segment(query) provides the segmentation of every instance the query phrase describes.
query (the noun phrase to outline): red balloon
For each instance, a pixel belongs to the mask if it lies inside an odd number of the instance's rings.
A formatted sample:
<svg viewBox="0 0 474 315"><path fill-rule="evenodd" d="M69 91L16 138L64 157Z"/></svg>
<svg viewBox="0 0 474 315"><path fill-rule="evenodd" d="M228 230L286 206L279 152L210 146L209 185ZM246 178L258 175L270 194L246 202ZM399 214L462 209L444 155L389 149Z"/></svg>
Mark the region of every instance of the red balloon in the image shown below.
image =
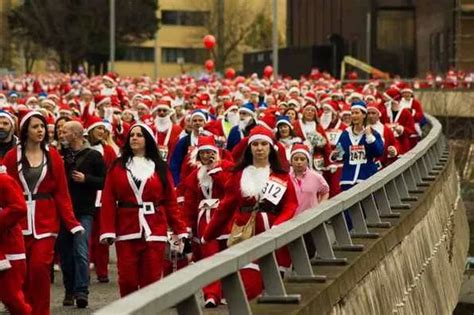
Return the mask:
<svg viewBox="0 0 474 315"><path fill-rule="evenodd" d="M232 68L227 68L225 73L225 77L228 79L233 79L235 77L236 73L234 69Z"/></svg>
<svg viewBox="0 0 474 315"><path fill-rule="evenodd" d="M270 77L273 73L273 67L269 65L265 67L263 73L265 77Z"/></svg>
<svg viewBox="0 0 474 315"><path fill-rule="evenodd" d="M206 35L203 39L203 43L206 49L210 50L211 49L215 46L216 42L216 40L214 36L209 34L210 35Z"/></svg>
<svg viewBox="0 0 474 315"><path fill-rule="evenodd" d="M206 60L204 65L206 69L210 72L214 69L214 61L210 59Z"/></svg>

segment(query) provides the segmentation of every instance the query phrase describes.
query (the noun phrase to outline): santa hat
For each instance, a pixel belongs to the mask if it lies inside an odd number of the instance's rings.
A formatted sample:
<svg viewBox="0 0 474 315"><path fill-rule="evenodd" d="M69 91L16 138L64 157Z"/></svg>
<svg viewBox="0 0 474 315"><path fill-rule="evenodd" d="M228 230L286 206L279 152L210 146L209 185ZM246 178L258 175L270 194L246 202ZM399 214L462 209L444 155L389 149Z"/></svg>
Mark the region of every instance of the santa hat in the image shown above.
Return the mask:
<svg viewBox="0 0 474 315"><path fill-rule="evenodd" d="M62 114L60 113L71 116L72 115L72 111L69 105L68 105L61 103L59 106L59 113Z"/></svg>
<svg viewBox="0 0 474 315"><path fill-rule="evenodd" d="M10 91L8 94L8 97L14 97L18 98L19 96L18 92L14 91Z"/></svg>
<svg viewBox="0 0 474 315"><path fill-rule="evenodd" d="M113 72L108 72L107 74L102 77L102 79L107 80L113 83L117 82L116 81L116 74L112 73Z"/></svg>
<svg viewBox="0 0 474 315"><path fill-rule="evenodd" d="M15 121L13 116L8 112L4 110L0 110L0 117L3 117L7 119L12 125L13 126L15 126Z"/></svg>
<svg viewBox="0 0 474 315"><path fill-rule="evenodd" d="M37 102L38 100L36 97L32 96L28 98L25 103L27 105L29 105L30 102Z"/></svg>
<svg viewBox="0 0 474 315"><path fill-rule="evenodd" d="M201 109L197 109L195 110L191 113L190 118L192 120L194 116L201 116L207 123L208 119L208 114Z"/></svg>
<svg viewBox="0 0 474 315"><path fill-rule="evenodd" d="M361 100L363 100L364 96L360 93L356 92L352 92L349 96L349 98L347 99L351 100L355 98L357 98Z"/></svg>
<svg viewBox="0 0 474 315"><path fill-rule="evenodd" d="M338 102L334 101L330 100L332 101L325 102L322 106L323 109L327 109L334 113L335 114L337 114L339 110L339 106Z"/></svg>
<svg viewBox="0 0 474 315"><path fill-rule="evenodd" d="M351 106L349 104L345 103L342 106L340 116L341 114L341 117L346 114L351 114Z"/></svg>
<svg viewBox="0 0 474 315"><path fill-rule="evenodd" d="M89 116L89 117L85 122L84 126L86 130L86 132L90 132L93 129L99 126L103 126L105 128L107 127L106 124L100 117L93 115L94 116Z"/></svg>
<svg viewBox="0 0 474 315"><path fill-rule="evenodd" d="M292 158L294 154L299 153L303 153L308 160L309 163L312 160L311 157L310 151L308 147L308 146L305 145L300 143L297 143L293 145L290 156L290 160Z"/></svg>
<svg viewBox="0 0 474 315"><path fill-rule="evenodd" d="M399 90L396 88L390 88L382 95L385 97L389 100L395 101L399 101L401 99L401 95Z"/></svg>
<svg viewBox="0 0 474 315"><path fill-rule="evenodd" d="M304 98L307 102L311 102L315 104L316 102L316 97L315 93L311 92L310 92L306 93L306 94Z"/></svg>
<svg viewBox="0 0 474 315"><path fill-rule="evenodd" d="M297 93L298 95L300 94L300 90L296 87L293 87L289 89L288 94Z"/></svg>
<svg viewBox="0 0 474 315"><path fill-rule="evenodd" d="M277 116L276 126L277 128L280 124L284 124L288 125L291 130L293 127L288 116L283 115L281 116Z"/></svg>
<svg viewBox="0 0 474 315"><path fill-rule="evenodd" d="M224 110L225 110L224 114L226 114L235 109L238 109L238 106L233 103L235 102L229 101L225 101L224 104Z"/></svg>
<svg viewBox="0 0 474 315"><path fill-rule="evenodd" d="M48 115L46 118L47 124L47 126L55 126L55 120L53 116L52 115Z"/></svg>
<svg viewBox="0 0 474 315"><path fill-rule="evenodd" d="M171 102L167 100L163 99L159 100L161 101L158 101L157 105L152 109L151 113L153 113L159 109L162 109L171 110Z"/></svg>
<svg viewBox="0 0 474 315"><path fill-rule="evenodd" d="M249 102L249 103L244 104L239 108L239 112L245 112L251 114L253 116L255 116L255 108L253 104Z"/></svg>
<svg viewBox="0 0 474 315"><path fill-rule="evenodd" d="M370 109L375 109L378 113L379 115L383 115L382 114L379 107L378 108L378 104L375 102L369 102L367 105L367 112Z"/></svg>
<svg viewBox="0 0 474 315"><path fill-rule="evenodd" d="M300 104L298 100L294 99L289 99L287 103L288 107L292 107L292 106L298 109L300 106ZM310 103L309 101L308 104Z"/></svg>
<svg viewBox="0 0 474 315"><path fill-rule="evenodd" d="M111 98L109 96L101 95L97 95L94 100L95 102L96 107L98 108L98 107L103 105L107 102L111 102Z"/></svg>
<svg viewBox="0 0 474 315"><path fill-rule="evenodd" d="M42 100L41 104L42 106L47 105L49 105L53 107L56 107L56 103L51 99L47 98L47 99Z"/></svg>
<svg viewBox="0 0 474 315"><path fill-rule="evenodd" d="M351 104L351 109L360 109L362 112L367 113L367 106L365 102L363 101L357 101L352 103Z"/></svg>
<svg viewBox="0 0 474 315"><path fill-rule="evenodd" d="M409 93L413 95L414 93L412 89L407 86L408 87L406 87L400 90L402 91L399 92L404 93Z"/></svg>
<svg viewBox="0 0 474 315"><path fill-rule="evenodd" d="M249 135L248 142L249 146L252 142L262 140L267 142L273 145L274 141L274 136L272 131L262 126L255 126L251 131Z"/></svg>
<svg viewBox="0 0 474 315"><path fill-rule="evenodd" d="M22 110L18 112L20 120L19 129L21 130L26 121L30 118L35 116L44 118L44 116L41 112L33 110L34 111L26 110Z"/></svg>
<svg viewBox="0 0 474 315"><path fill-rule="evenodd" d="M138 126L142 127L145 131L146 132L151 136L155 143L157 143L157 140L155 136L156 133L151 125L147 124L143 122L137 122L130 127L128 135L128 137L132 129Z"/></svg>
<svg viewBox="0 0 474 315"><path fill-rule="evenodd" d="M198 152L204 150L211 150L216 152L217 153L219 152L215 140L213 136L200 136L198 137L197 150Z"/></svg>
<svg viewBox="0 0 474 315"><path fill-rule="evenodd" d="M262 126L268 129L273 131L276 125L276 116L272 113L265 113L257 122L257 124Z"/></svg>

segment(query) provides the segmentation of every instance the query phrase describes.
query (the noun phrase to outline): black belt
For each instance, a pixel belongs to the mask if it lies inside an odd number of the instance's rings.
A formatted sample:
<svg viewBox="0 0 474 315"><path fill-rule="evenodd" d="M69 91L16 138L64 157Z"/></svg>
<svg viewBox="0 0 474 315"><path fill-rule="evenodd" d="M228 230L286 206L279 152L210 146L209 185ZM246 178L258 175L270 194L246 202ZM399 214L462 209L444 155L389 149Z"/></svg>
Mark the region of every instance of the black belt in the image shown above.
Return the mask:
<svg viewBox="0 0 474 315"><path fill-rule="evenodd" d="M273 214L278 214L277 207L273 206L267 206L263 207L263 206L258 205L256 206L244 206L240 207L240 211L244 213L250 213L254 211L261 212L265 212Z"/></svg>
<svg viewBox="0 0 474 315"><path fill-rule="evenodd" d="M53 199L53 196L49 193L36 193L31 195L31 200L42 200ZM28 195L24 195L25 200L30 200Z"/></svg>
<svg viewBox="0 0 474 315"><path fill-rule="evenodd" d="M128 202L118 201L117 203L117 207L122 208L139 208L143 206L143 204L134 203L132 202ZM156 204L154 203L155 208L160 206L161 204L162 203L158 203Z"/></svg>

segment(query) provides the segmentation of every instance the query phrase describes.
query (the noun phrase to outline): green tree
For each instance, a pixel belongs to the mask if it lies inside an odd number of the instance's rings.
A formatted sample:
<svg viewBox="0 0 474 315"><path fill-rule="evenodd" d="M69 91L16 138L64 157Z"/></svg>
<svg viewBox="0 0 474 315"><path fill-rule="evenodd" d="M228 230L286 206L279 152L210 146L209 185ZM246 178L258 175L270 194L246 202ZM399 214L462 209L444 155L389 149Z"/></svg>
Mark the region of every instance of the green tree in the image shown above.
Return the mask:
<svg viewBox="0 0 474 315"><path fill-rule="evenodd" d="M272 20L268 13L261 12L256 15L255 19L251 25L251 29L244 41L245 44L253 49L258 50L264 50L272 48L272 33L273 29ZM278 37L279 46L283 44L283 40L281 35L279 32Z"/></svg>
<svg viewBox="0 0 474 315"><path fill-rule="evenodd" d="M93 68L95 73L105 72L109 53L109 0L26 0L23 4L11 11L8 17L11 33L20 40L30 41L46 49L51 49L55 51L59 59L60 70L66 72L73 72L78 66L87 62L89 73ZM116 0L116 43L117 51L121 51L128 45L134 45L153 38L159 26L159 21L156 16L156 11L158 7L156 0Z"/></svg>

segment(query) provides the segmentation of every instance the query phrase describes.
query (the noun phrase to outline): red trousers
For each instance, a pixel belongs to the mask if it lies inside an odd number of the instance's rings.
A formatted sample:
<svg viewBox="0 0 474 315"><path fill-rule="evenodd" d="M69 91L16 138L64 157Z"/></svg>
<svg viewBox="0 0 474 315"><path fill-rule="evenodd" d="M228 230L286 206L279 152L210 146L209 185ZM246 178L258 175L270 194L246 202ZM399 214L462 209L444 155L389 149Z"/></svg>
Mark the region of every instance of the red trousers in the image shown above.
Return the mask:
<svg viewBox="0 0 474 315"><path fill-rule="evenodd" d="M260 271L252 269L247 268L240 270L240 274L244 287L248 300L253 299L257 297L262 293L263 289L263 280Z"/></svg>
<svg viewBox="0 0 474 315"><path fill-rule="evenodd" d="M27 272L25 287L25 292L26 298L33 310L32 314L42 315L46 315L50 314L50 270L54 255L55 238L49 237L42 239L35 239L31 236L27 236L25 237Z"/></svg>
<svg viewBox="0 0 474 315"><path fill-rule="evenodd" d="M121 298L160 279L163 269L165 246L165 242L148 242L141 239L129 240L116 242L118 277Z"/></svg>
<svg viewBox="0 0 474 315"><path fill-rule="evenodd" d="M195 253L193 250L193 255L197 258L193 260L196 261L209 257L225 249L226 247L226 240L215 240L202 244L193 244L193 248L197 249ZM222 297L222 286L220 281L216 281L203 288L204 298L206 300L212 297L218 305Z"/></svg>
<svg viewBox="0 0 474 315"><path fill-rule="evenodd" d="M11 267L10 269L0 272L0 300L7 308L10 314L16 315L31 314L32 309L29 304L27 304L23 291L23 287L26 271L26 264L25 260L17 260L13 261L10 261Z"/></svg>
<svg viewBox="0 0 474 315"><path fill-rule="evenodd" d="M109 245L99 243L100 231L100 215L95 215L93 225L91 236L90 245L90 261L94 264L97 277L108 277L109 250Z"/></svg>

